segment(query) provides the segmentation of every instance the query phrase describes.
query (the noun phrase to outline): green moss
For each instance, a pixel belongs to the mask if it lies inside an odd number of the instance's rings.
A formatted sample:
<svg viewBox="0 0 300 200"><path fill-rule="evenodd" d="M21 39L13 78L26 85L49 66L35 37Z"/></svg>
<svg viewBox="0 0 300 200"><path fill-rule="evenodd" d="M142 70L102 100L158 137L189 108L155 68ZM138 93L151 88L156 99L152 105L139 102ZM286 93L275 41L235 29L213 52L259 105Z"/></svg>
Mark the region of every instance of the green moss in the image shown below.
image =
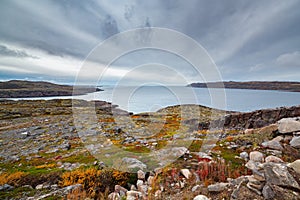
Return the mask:
<svg viewBox="0 0 300 200"><path fill-rule="evenodd" d="M35 192L35 190L30 188L24 187L18 187L20 188L16 188L10 191L0 192L0 199L20 199L22 198L25 193L26 195L27 196L33 196Z"/></svg>

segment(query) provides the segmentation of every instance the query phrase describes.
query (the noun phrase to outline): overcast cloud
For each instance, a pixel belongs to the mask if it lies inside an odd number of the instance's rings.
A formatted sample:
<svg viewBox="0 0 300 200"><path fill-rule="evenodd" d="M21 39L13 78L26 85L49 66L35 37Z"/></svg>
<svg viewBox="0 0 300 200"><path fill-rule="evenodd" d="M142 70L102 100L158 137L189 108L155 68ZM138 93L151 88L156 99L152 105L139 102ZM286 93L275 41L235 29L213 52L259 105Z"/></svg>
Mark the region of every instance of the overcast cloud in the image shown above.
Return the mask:
<svg viewBox="0 0 300 200"><path fill-rule="evenodd" d="M243 1L229 0L223 1L209 0L153 0L149 1L125 0L92 0L88 1L76 0L45 0L41 1L27 0L1 0L0 8L0 79L40 79L61 82L74 82L77 73L84 60L91 50L102 41L115 34L135 28L148 27L160 27L172 29L183 33L191 37L204 47L217 65L224 80L273 80L300 81L300 0L253 0ZM157 76L152 81L162 80L165 76L164 84L185 84L181 81L176 82L176 73L172 74L167 70L160 70L159 64L153 68L147 63L157 63L169 66L189 80L197 81L199 77L194 75L188 63L169 54L155 51L144 51L137 53L133 53L115 62L106 73L105 81L110 82L127 75L128 83L136 83L145 79L151 83L151 77ZM97 67L103 67L101 61L87 60ZM140 65L145 65L134 73L129 73L131 69ZM93 72L87 74L87 81L94 76Z"/></svg>

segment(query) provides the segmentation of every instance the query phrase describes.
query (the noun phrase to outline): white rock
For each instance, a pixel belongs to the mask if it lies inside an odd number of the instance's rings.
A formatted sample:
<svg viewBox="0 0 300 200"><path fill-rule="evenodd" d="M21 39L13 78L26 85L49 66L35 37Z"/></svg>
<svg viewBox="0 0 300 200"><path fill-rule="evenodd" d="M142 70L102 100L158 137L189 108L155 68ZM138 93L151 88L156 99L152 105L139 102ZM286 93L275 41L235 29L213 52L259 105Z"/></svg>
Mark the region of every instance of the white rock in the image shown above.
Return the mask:
<svg viewBox="0 0 300 200"><path fill-rule="evenodd" d="M218 183L214 184L208 186L208 191L211 192L220 192L226 189L227 186L229 186L229 183Z"/></svg>
<svg viewBox="0 0 300 200"><path fill-rule="evenodd" d="M251 160L255 162L264 162L264 156L261 152L255 151L251 152L250 153L250 160Z"/></svg>
<svg viewBox="0 0 300 200"><path fill-rule="evenodd" d="M200 188L202 186L199 185L194 186L192 188L192 192L194 192Z"/></svg>
<svg viewBox="0 0 300 200"><path fill-rule="evenodd" d="M209 200L206 196L202 195L199 195L193 198L195 199L192 200Z"/></svg>
<svg viewBox="0 0 300 200"><path fill-rule="evenodd" d="M187 169L181 169L180 171L186 179L188 179L192 176L191 172Z"/></svg>
<svg viewBox="0 0 300 200"><path fill-rule="evenodd" d="M126 200L136 200L141 198L142 197L142 193L137 191L129 191L125 194L127 194Z"/></svg>
<svg viewBox="0 0 300 200"><path fill-rule="evenodd" d="M145 173L141 170L140 169L137 173L138 180L139 179L140 179L144 180L145 178Z"/></svg>
<svg viewBox="0 0 300 200"><path fill-rule="evenodd" d="M288 164L288 167L293 168L295 172L296 172L300 174L300 159L297 160L293 162Z"/></svg>
<svg viewBox="0 0 300 200"><path fill-rule="evenodd" d="M136 182L137 187L138 187L144 184L145 183L141 180L137 180L137 184Z"/></svg>
<svg viewBox="0 0 300 200"><path fill-rule="evenodd" d="M36 190L40 190L43 189L43 184L40 184L35 187Z"/></svg>
<svg viewBox="0 0 300 200"><path fill-rule="evenodd" d="M296 137L297 136L293 137L291 141L290 140L290 145L295 148L300 148L300 136Z"/></svg>
<svg viewBox="0 0 300 200"><path fill-rule="evenodd" d="M267 141L262 143L262 145L263 147L277 150L282 151L283 149L283 148L279 141L275 140L270 140L272 141Z"/></svg>
<svg viewBox="0 0 300 200"><path fill-rule="evenodd" d="M283 163L283 160L275 156L271 155L267 157L266 156L265 162L270 162L279 163Z"/></svg>
<svg viewBox="0 0 300 200"><path fill-rule="evenodd" d="M290 133L300 131L300 123L299 118L284 118L278 121L278 130L279 132L284 134L285 133Z"/></svg>
<svg viewBox="0 0 300 200"><path fill-rule="evenodd" d="M243 160L248 160L249 156L247 152L241 152L240 154L240 158L245 159Z"/></svg>

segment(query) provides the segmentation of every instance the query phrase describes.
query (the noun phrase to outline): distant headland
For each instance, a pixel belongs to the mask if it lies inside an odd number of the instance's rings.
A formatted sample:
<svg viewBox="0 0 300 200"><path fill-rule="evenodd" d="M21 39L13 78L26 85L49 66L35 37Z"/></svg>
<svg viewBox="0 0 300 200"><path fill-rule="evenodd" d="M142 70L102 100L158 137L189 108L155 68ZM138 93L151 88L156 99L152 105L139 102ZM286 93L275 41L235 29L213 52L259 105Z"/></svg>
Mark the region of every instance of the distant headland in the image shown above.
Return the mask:
<svg viewBox="0 0 300 200"><path fill-rule="evenodd" d="M192 83L186 86L188 86L188 87L209 88L220 88L239 89L243 89L262 90L276 90L285 91L296 92L300 92L300 82L294 82L274 81L253 81L243 82L227 81L225 82L218 82L198 83Z"/></svg>
<svg viewBox="0 0 300 200"><path fill-rule="evenodd" d="M43 97L60 96L64 96L81 95L89 93L99 91L103 91L100 89L95 87L85 86L79 87L81 88L76 87L76 93L73 93L73 86L56 84L48 82L40 81L34 81L14 80L4 82L0 82L0 98L14 98L37 97Z"/></svg>

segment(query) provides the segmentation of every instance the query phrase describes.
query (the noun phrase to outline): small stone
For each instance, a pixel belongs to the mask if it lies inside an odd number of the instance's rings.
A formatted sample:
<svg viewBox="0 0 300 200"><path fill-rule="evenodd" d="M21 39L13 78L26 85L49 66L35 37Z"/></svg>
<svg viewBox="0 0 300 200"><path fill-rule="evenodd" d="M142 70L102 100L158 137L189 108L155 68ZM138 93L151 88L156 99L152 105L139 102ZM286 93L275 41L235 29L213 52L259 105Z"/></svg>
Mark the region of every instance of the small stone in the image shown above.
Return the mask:
<svg viewBox="0 0 300 200"><path fill-rule="evenodd" d="M220 192L226 189L227 186L229 186L229 183L218 183L214 184L208 186L208 191L211 192Z"/></svg>
<svg viewBox="0 0 300 200"><path fill-rule="evenodd" d="M131 186L130 190L133 191L137 191L137 187L136 189L135 185L131 185Z"/></svg>
<svg viewBox="0 0 300 200"><path fill-rule="evenodd" d="M187 169L181 169L180 171L185 178L188 179L192 176L191 172Z"/></svg>
<svg viewBox="0 0 300 200"><path fill-rule="evenodd" d="M138 188L139 186L144 184L145 183L141 180L137 180L137 183L136 184Z"/></svg>
<svg viewBox="0 0 300 200"><path fill-rule="evenodd" d="M137 191L128 191L127 194L126 200L134 200L141 199L142 195L142 193Z"/></svg>
<svg viewBox="0 0 300 200"><path fill-rule="evenodd" d="M40 184L35 187L36 190L40 190L43 189L43 184Z"/></svg>
<svg viewBox="0 0 300 200"><path fill-rule="evenodd" d="M253 183L254 184L260 184L260 181L257 179L252 175L253 176L249 176L247 177L249 182Z"/></svg>
<svg viewBox="0 0 300 200"><path fill-rule="evenodd" d="M265 160L266 163L270 162L279 163L283 163L283 160L275 156L271 155L269 156L267 156Z"/></svg>
<svg viewBox="0 0 300 200"><path fill-rule="evenodd" d="M300 136L296 137L295 135L290 142L290 145L295 148L300 148Z"/></svg>
<svg viewBox="0 0 300 200"><path fill-rule="evenodd" d="M270 154L276 156L280 156L278 157L282 156L282 151L275 150L271 149L267 149L267 154Z"/></svg>
<svg viewBox="0 0 300 200"><path fill-rule="evenodd" d="M256 194L261 195L261 191L259 190L255 187L253 187L253 184L249 183L246 184L247 188L248 188L256 193Z"/></svg>
<svg viewBox="0 0 300 200"><path fill-rule="evenodd" d="M114 192L112 194L111 192L108 196L108 200L120 200L121 198L119 194L120 193Z"/></svg>
<svg viewBox="0 0 300 200"><path fill-rule="evenodd" d="M138 179L143 180L145 179L145 173L141 170L140 169L137 173L137 175Z"/></svg>
<svg viewBox="0 0 300 200"><path fill-rule="evenodd" d="M246 129L245 131L244 129L244 134L253 134L254 133L254 129Z"/></svg>
<svg viewBox="0 0 300 200"><path fill-rule="evenodd" d="M3 184L5 185L0 186L0 191L8 191L14 189L14 187L8 184Z"/></svg>
<svg viewBox="0 0 300 200"><path fill-rule="evenodd" d="M153 184L154 180L154 176L149 176L147 180L148 185L152 186L151 185Z"/></svg>
<svg viewBox="0 0 300 200"><path fill-rule="evenodd" d="M251 160L249 160L245 165L247 168L253 171L256 170L257 171L261 169L261 168L258 162L255 162Z"/></svg>
<svg viewBox="0 0 300 200"><path fill-rule="evenodd" d="M293 170L299 174L300 174L300 159L297 160L293 162L288 164L288 167L293 168L291 169L295 169Z"/></svg>
<svg viewBox="0 0 300 200"><path fill-rule="evenodd" d="M255 151L251 152L250 153L250 160L251 160L255 162L264 162L264 156L261 152Z"/></svg>
<svg viewBox="0 0 300 200"><path fill-rule="evenodd" d="M278 136L274 138L273 137L272 141L282 142L284 139L282 136Z"/></svg>
<svg viewBox="0 0 300 200"><path fill-rule="evenodd" d="M262 146L266 148L273 149L277 150L282 151L283 149L282 145L276 140L272 140L270 141L264 142L263 141Z"/></svg>
<svg viewBox="0 0 300 200"><path fill-rule="evenodd" d="M154 195L155 197L160 199L162 195L162 191L161 190L157 190Z"/></svg>
<svg viewBox="0 0 300 200"><path fill-rule="evenodd" d="M199 195L193 198L195 199L192 200L209 200L206 196L202 195Z"/></svg>
<svg viewBox="0 0 300 200"><path fill-rule="evenodd" d="M240 154L240 158L245 159L243 160L248 160L249 158L249 154L246 152L241 152Z"/></svg>
<svg viewBox="0 0 300 200"><path fill-rule="evenodd" d="M255 170L253 170L252 173L253 173L253 177L259 181L264 182L265 180L265 176L263 172Z"/></svg>
<svg viewBox="0 0 300 200"><path fill-rule="evenodd" d="M266 184L263 188L262 193L265 199L268 200L274 199L275 195L274 192L270 186Z"/></svg>
<svg viewBox="0 0 300 200"><path fill-rule="evenodd" d="M126 193L127 191L128 190L123 187L119 185L115 185L115 192L121 193L120 192Z"/></svg>
<svg viewBox="0 0 300 200"><path fill-rule="evenodd" d="M192 187L192 192L194 192L202 187L199 186L201 185L197 185Z"/></svg>

